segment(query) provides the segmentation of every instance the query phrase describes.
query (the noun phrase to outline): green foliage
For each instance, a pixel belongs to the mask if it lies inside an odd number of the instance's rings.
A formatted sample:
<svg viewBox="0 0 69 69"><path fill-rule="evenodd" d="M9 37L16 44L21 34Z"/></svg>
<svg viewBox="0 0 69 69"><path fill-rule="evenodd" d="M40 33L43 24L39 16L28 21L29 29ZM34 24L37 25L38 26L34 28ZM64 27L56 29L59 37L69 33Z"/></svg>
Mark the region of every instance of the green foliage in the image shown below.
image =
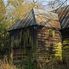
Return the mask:
<svg viewBox="0 0 69 69"><path fill-rule="evenodd" d="M8 45L8 40L9 42L8 38L8 34L6 30L7 30L7 22L8 22L5 17L7 16L5 16L6 12L5 5L4 6L3 0L0 0L0 59L2 54L2 56L7 53L5 52L7 49ZM4 51L4 50L5 50L5 51Z"/></svg>
<svg viewBox="0 0 69 69"><path fill-rule="evenodd" d="M0 22L4 17L4 15L6 11L5 12L5 7L2 0L0 0Z"/></svg>

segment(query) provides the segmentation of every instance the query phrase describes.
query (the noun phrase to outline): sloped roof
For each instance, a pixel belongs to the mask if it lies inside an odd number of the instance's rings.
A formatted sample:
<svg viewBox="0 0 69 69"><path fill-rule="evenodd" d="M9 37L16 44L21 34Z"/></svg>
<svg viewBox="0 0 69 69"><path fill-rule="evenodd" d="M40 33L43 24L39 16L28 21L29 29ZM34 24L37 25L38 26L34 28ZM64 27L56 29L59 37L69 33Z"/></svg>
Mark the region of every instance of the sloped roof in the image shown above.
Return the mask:
<svg viewBox="0 0 69 69"><path fill-rule="evenodd" d="M35 18L38 25L41 25L52 28L52 27L55 28L60 28L60 23L59 22L58 15L57 14L52 12L46 11L39 9L34 9Z"/></svg>
<svg viewBox="0 0 69 69"><path fill-rule="evenodd" d="M58 15L52 12L46 11L39 9L32 9L31 11L26 14L25 18L24 18L21 20L20 20L13 25L10 29L11 30L18 29L26 27L35 25L39 25L48 27L53 28L51 27L58 29L60 29L60 24L58 19Z"/></svg>
<svg viewBox="0 0 69 69"><path fill-rule="evenodd" d="M55 12L59 15L59 19L62 29L67 28L69 28L69 5L62 7L56 10Z"/></svg>

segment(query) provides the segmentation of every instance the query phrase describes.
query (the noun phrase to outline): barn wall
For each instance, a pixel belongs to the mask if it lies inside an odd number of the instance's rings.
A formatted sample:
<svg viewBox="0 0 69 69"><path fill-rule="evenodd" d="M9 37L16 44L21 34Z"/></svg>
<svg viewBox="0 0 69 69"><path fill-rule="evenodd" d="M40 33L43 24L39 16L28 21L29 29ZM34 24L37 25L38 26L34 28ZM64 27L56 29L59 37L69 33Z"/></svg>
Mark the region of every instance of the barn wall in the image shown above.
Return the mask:
<svg viewBox="0 0 69 69"><path fill-rule="evenodd" d="M12 35L11 36L11 48L12 46L11 50L12 54L11 52L11 57L12 61L17 67L17 68L21 69L25 68L23 69L44 69L50 67L50 68L49 69L53 68L52 67L52 65L50 66L50 63L54 60L51 58L55 57L56 59L56 56L58 60L58 57L60 61L62 59L62 55L61 42L61 35L59 31L57 30L44 27L43 27L36 29L32 28L26 29L22 29L17 31L13 31ZM57 46L57 50L56 48ZM48 67L47 65L48 63Z"/></svg>
<svg viewBox="0 0 69 69"><path fill-rule="evenodd" d="M51 62L56 59L56 60L59 60L59 61L62 60L62 44L61 44L61 35L60 32L58 30L54 30L55 29L45 28L45 27L41 28L37 30L37 40L38 40L37 52L36 50L37 62L38 62L38 67L40 67L41 69L45 69L47 67L47 63L51 63ZM51 67L52 65L50 66L50 65L48 66L49 69L53 67ZM50 68L49 67L50 67Z"/></svg>
<svg viewBox="0 0 69 69"><path fill-rule="evenodd" d="M35 60L35 56L36 58L35 53L37 43L36 38L36 31L32 29L24 29L20 30L16 31L16 30L11 32L11 59L12 63L14 63L17 67L17 68L21 69L22 68L28 69L29 68L30 69L31 65L32 67L32 62L36 61ZM33 66L35 67L37 66L34 66L34 63Z"/></svg>

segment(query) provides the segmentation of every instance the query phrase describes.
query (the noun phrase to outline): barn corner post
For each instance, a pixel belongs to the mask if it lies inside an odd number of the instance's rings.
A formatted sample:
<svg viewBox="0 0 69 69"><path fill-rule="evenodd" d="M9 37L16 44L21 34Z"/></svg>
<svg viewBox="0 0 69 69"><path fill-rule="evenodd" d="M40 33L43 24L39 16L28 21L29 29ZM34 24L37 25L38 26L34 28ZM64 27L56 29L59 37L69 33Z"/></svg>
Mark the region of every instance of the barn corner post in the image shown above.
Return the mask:
<svg viewBox="0 0 69 69"><path fill-rule="evenodd" d="M38 66L37 61L37 55L35 54L37 54L38 42L38 35L37 37L38 27L40 26L34 26L33 29L33 52L34 62L33 60L34 65L34 69L37 69L37 64Z"/></svg>

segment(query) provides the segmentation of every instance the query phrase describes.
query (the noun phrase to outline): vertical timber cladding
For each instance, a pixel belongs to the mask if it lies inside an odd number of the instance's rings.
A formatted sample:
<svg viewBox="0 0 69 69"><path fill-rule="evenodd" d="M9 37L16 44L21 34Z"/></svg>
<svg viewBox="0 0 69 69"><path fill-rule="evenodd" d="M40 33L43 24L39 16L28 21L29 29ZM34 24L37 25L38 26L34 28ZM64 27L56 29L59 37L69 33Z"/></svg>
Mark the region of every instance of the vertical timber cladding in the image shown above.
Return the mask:
<svg viewBox="0 0 69 69"><path fill-rule="evenodd" d="M44 27L37 30L37 38L38 42L37 53L36 58L37 56L37 61L38 65L36 66L43 68L45 68L47 62L48 64L50 62L52 57L57 57L61 58L62 57L61 46L59 45L57 44L61 44L61 35L59 31L57 30ZM55 48L57 47L58 49ZM60 50L60 54L59 52ZM59 46L59 49L58 47Z"/></svg>
<svg viewBox="0 0 69 69"><path fill-rule="evenodd" d="M37 34L36 30L35 30L32 28L24 28L26 29L16 30L15 31L15 32L13 30L13 34L11 38L12 38L11 44L12 48L11 47L12 56L12 60L14 61L12 61L16 66L18 69L36 69L37 65L36 67L36 57L35 53L36 51L37 41L36 34ZM16 34L14 33L16 32Z"/></svg>
<svg viewBox="0 0 69 69"><path fill-rule="evenodd" d="M24 40L24 49L26 53L26 57L22 60L24 60L23 63L25 66L25 67L23 68L28 69L37 69L35 68L36 66L34 64L35 58L35 54L36 48L35 50L36 44L36 33L34 29L29 27L30 28L27 28L24 32L23 30L23 34L26 33L22 40ZM25 56L24 53L23 56ZM26 64L27 65L25 65L25 64Z"/></svg>

